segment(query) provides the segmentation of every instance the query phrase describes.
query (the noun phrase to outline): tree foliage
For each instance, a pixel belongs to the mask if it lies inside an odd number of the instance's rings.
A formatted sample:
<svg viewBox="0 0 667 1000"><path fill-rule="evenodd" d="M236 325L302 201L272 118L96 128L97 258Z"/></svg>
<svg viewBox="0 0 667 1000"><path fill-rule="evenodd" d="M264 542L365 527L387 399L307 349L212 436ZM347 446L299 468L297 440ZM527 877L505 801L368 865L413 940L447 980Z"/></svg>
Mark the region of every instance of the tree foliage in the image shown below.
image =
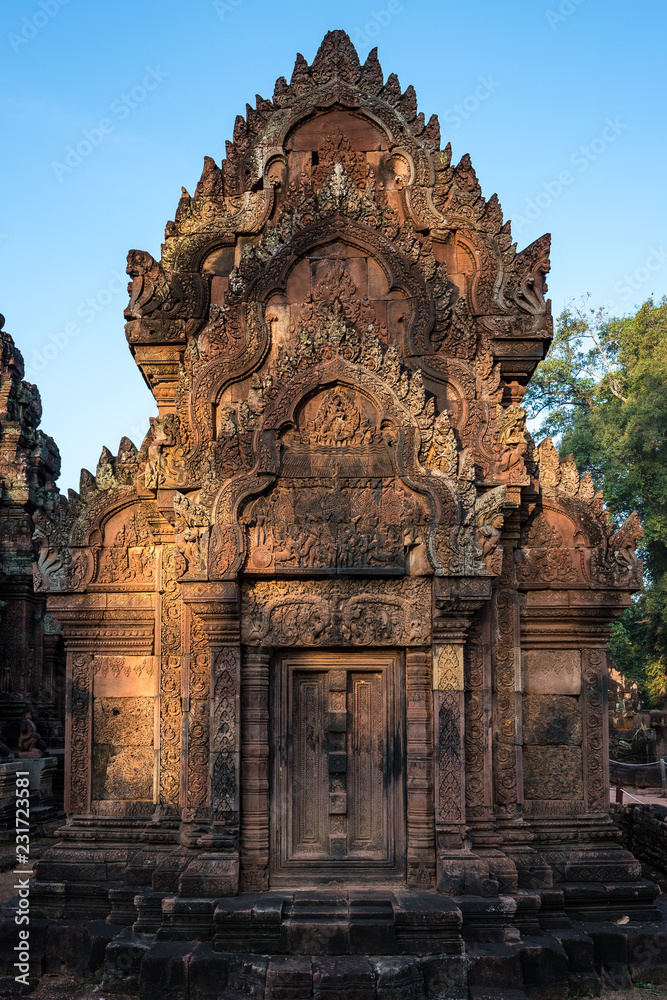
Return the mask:
<svg viewBox="0 0 667 1000"><path fill-rule="evenodd" d="M539 366L524 401L531 418L542 418L538 436L556 435L561 456L572 453L581 474L589 470L597 488L603 489L607 506L618 522L637 509L646 532L641 547L645 570L645 587L615 627L609 648L619 669L638 682L641 692L653 705L663 702L667 691L667 296L656 304L651 298L632 317L610 318L586 305L568 307L558 319L556 333L547 359Z"/></svg>

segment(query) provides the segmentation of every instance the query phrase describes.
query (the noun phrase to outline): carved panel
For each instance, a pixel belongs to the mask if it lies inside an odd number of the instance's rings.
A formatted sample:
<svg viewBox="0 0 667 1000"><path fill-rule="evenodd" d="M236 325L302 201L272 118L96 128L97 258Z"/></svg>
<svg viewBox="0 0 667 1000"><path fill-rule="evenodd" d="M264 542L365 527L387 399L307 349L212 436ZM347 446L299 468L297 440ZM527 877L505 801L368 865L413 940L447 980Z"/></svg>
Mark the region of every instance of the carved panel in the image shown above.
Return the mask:
<svg viewBox="0 0 667 1000"><path fill-rule="evenodd" d="M493 769L491 757L491 673L488 613L482 618L477 618L470 627L464 651L465 665L465 733L464 737L466 786L466 818L468 822L485 818L489 811L492 799L491 778Z"/></svg>
<svg viewBox="0 0 667 1000"><path fill-rule="evenodd" d="M464 817L463 798L463 778L462 713L462 696L460 692L452 690L436 691L434 702L437 720L437 760L438 772L436 784L436 820L440 823L461 823Z"/></svg>
<svg viewBox="0 0 667 1000"><path fill-rule="evenodd" d="M580 747L572 746L549 746L532 745L524 747L523 757L524 763L524 791L527 800L571 800L578 801L583 798L582 752Z"/></svg>
<svg viewBox="0 0 667 1000"><path fill-rule="evenodd" d="M434 647L433 685L435 690L444 691L462 691L464 687L463 652L463 647L459 645L439 645Z"/></svg>
<svg viewBox="0 0 667 1000"><path fill-rule="evenodd" d="M174 546L164 546L162 550L161 591L158 607L158 619L160 623L160 754L159 799L161 811L164 815L178 815L180 800L182 712L182 605L179 589L174 578Z"/></svg>
<svg viewBox="0 0 667 1000"><path fill-rule="evenodd" d="M331 581L312 581L305 583L258 582L244 586L242 594L242 639L246 645L285 646L323 646L344 643L355 645L390 645L403 646L420 645L429 642L431 629L431 582L427 579L410 579L396 582L365 581L361 583L349 580Z"/></svg>
<svg viewBox="0 0 667 1000"><path fill-rule="evenodd" d="M602 650L589 649L582 652L583 691L584 711L584 765L586 798L589 809L606 813L608 806L608 739L607 735L608 719L606 708L606 675L605 654Z"/></svg>
<svg viewBox="0 0 667 1000"><path fill-rule="evenodd" d="M520 723L520 697L518 685L518 670L519 626L517 594L511 587L511 550L506 550L503 561L503 575L501 585L495 596L495 641L493 645L494 705L494 753L493 757L495 798L499 815L508 817L516 814L520 790L518 772L520 765L518 745L519 737L517 727Z"/></svg>
<svg viewBox="0 0 667 1000"><path fill-rule="evenodd" d="M408 549L424 541L426 527L429 522L428 507L413 493L397 485L394 479L281 479L270 492L252 503L244 515L248 540L247 571L252 574L311 575L321 573L330 575L332 570L349 575L387 575L403 573ZM327 458L328 475L335 475L335 462ZM335 449L336 456L340 457L341 449Z"/></svg>
<svg viewBox="0 0 667 1000"><path fill-rule="evenodd" d="M93 754L93 799L98 800L143 800L152 801L153 791L154 752L153 748L154 732L153 708L155 703L152 697L96 697L94 701L93 720L94 747Z"/></svg>
<svg viewBox="0 0 667 1000"><path fill-rule="evenodd" d="M210 819L211 810L209 795L210 713L210 696L211 670L208 643L197 616L188 611L186 622L189 632L187 639L189 654L187 661L186 689L188 693L189 710L185 716L184 737L184 746L186 766L186 789L183 819L187 822Z"/></svg>
<svg viewBox="0 0 667 1000"><path fill-rule="evenodd" d="M240 734L239 729L240 721L238 717L240 665L240 651L238 647L225 647L217 655L214 665L214 692L212 754L213 782L212 787L213 817L216 822L229 826L238 824L239 805L238 764Z"/></svg>
<svg viewBox="0 0 667 1000"><path fill-rule="evenodd" d="M78 652L71 654L71 688L69 700L69 793L67 807L68 812L73 814L89 812L91 803L92 712L92 654Z"/></svg>

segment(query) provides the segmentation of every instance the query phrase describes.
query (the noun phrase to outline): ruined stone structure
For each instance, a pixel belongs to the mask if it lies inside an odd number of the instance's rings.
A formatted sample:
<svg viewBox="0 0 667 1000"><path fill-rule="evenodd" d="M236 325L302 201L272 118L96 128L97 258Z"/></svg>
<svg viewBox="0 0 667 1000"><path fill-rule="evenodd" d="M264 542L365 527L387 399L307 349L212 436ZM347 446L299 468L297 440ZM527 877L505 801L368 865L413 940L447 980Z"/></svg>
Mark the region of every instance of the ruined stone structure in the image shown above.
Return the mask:
<svg viewBox="0 0 667 1000"><path fill-rule="evenodd" d="M126 339L160 409L139 452L125 439L116 456L104 450L95 476L83 471L80 492L40 523L36 585L64 633L69 678L67 828L39 866L32 901L46 917L100 917L129 928L123 942L158 942L143 963L154 971L182 954L173 941L210 940L211 954L301 955L283 966L259 957L233 967L261 995L336 996L334 966L312 955L437 955L440 967L421 959L408 975L421 985L391 996L440 996L433 983L446 972L452 997L465 989L464 958L482 941L506 947L546 928L562 974L593 984L591 937L569 930L572 920L656 919L655 886L641 881L639 865L619 844L607 810L606 640L610 626L640 582L636 516L615 531L589 481L547 441L536 447L526 431L522 395L553 334L547 291L548 236L518 253L496 196L485 201L468 156L454 166L434 116L426 123L411 86L403 93L395 74L385 81L374 50L363 66L346 35L328 34L311 67L299 56L291 79L238 118L221 167L208 157L193 197L184 190L158 262L145 252L130 251ZM381 996L388 967L348 958L360 996ZM567 933L589 944L566 950Z"/></svg>
<svg viewBox="0 0 667 1000"><path fill-rule="evenodd" d="M0 317L0 738L16 749L19 721L28 702L35 708L42 733L52 746L61 744L65 710L65 664L59 627L46 609L46 593L36 593L33 584L34 547L32 537L40 518L50 517L58 508L61 499L55 483L60 470L60 456L54 441L40 429L41 401L36 387L24 380L24 362L10 335L4 331L4 317Z"/></svg>

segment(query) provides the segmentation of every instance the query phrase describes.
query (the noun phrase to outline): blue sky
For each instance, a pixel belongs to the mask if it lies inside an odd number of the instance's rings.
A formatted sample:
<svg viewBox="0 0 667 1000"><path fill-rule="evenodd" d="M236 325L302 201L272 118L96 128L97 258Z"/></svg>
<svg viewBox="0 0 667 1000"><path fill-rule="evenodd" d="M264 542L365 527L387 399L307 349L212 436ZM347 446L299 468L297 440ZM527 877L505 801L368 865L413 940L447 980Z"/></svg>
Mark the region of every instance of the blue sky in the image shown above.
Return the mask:
<svg viewBox="0 0 667 1000"><path fill-rule="evenodd" d="M0 311L26 360L27 377L38 384L44 404L43 429L56 438L64 461L60 488L77 487L80 467L94 469L103 444L115 452L121 435L128 435L139 445L156 408L125 343L122 312L126 302L125 256L130 248L146 249L158 258L165 222L173 217L182 184L193 192L206 153L220 162L235 118L258 93L270 98L277 76L290 76L297 50L311 61L327 29L347 29L363 57L376 44L385 75L396 71L404 88L412 82L424 114L439 113L444 141L451 140L456 161L469 151L486 197L497 191L520 248L546 231L553 233L550 293L556 315L569 300L590 292L592 304L608 303L613 313L626 314L649 296L667 293L667 210L664 187L667 140L664 73L667 6L660 0L510 0L467 0L398 0L270 3L265 0L114 1L4 0L0 14L0 107L3 153L0 165ZM79 162L67 153L87 136L91 149Z"/></svg>

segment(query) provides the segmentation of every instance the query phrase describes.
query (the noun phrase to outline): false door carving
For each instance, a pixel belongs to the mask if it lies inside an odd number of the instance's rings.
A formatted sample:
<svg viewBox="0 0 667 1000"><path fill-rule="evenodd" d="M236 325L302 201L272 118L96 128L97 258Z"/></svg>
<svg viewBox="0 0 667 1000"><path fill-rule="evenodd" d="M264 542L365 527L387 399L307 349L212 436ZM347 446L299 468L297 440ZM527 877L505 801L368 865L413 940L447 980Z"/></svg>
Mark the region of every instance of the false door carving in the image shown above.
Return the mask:
<svg viewBox="0 0 667 1000"><path fill-rule="evenodd" d="M379 881L405 876L402 692L399 673L400 657L395 653L368 655L325 653L302 654L281 657L278 682L280 700L274 781L272 883L277 885L334 880Z"/></svg>

